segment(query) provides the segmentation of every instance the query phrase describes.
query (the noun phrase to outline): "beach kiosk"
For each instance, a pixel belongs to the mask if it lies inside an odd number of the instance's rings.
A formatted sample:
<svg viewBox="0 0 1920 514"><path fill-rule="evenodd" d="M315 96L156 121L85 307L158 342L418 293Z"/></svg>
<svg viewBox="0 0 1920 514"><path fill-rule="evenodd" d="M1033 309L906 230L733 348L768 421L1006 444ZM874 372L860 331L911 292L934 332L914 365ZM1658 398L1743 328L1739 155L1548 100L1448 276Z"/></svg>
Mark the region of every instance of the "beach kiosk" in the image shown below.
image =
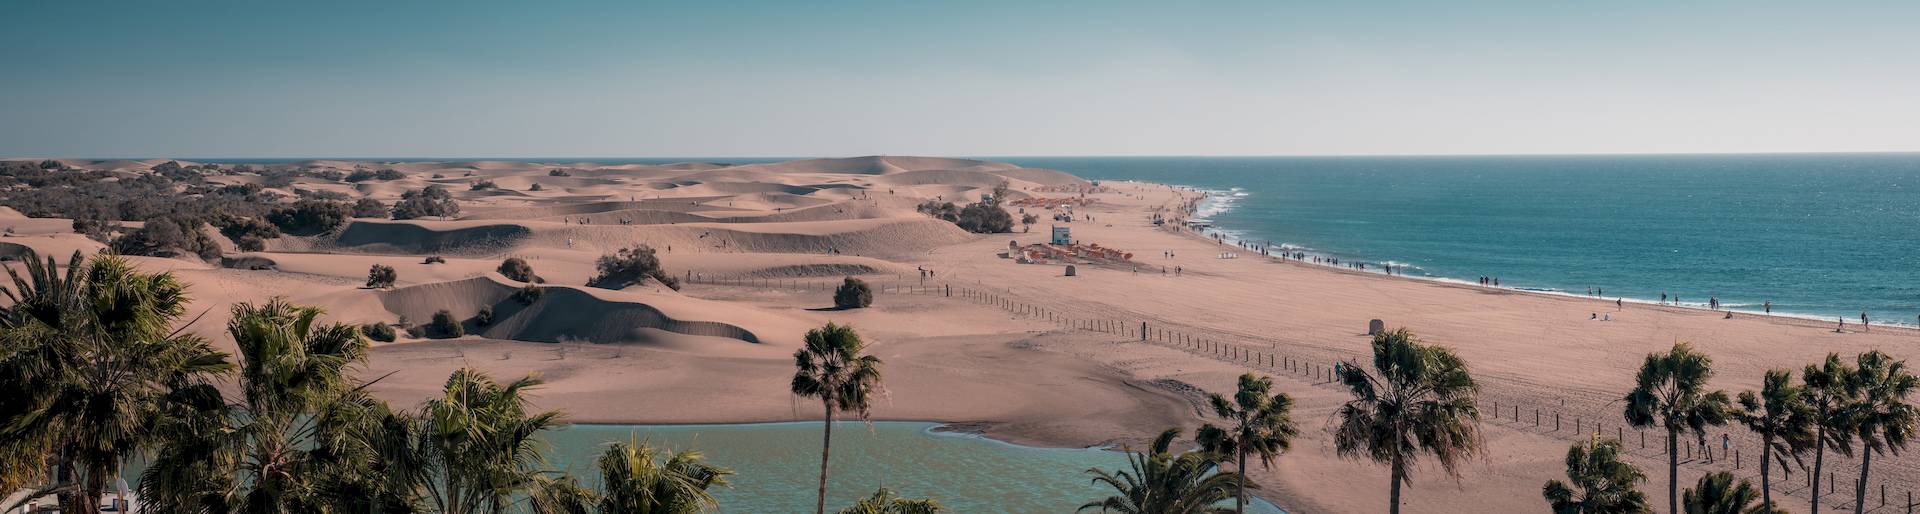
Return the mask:
<svg viewBox="0 0 1920 514"><path fill-rule="evenodd" d="M1070 228L1064 226L1052 225L1051 236L1050 243L1056 245L1068 245L1072 243L1070 232Z"/></svg>

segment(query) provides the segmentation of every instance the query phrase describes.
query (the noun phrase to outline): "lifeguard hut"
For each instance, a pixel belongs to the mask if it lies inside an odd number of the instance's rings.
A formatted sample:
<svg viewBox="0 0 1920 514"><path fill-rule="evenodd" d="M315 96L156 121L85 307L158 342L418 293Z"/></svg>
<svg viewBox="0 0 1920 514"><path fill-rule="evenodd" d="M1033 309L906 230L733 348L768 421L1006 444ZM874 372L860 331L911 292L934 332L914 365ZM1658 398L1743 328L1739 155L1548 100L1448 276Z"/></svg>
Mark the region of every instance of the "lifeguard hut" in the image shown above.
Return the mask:
<svg viewBox="0 0 1920 514"><path fill-rule="evenodd" d="M1056 225L1051 226L1051 236L1050 243L1057 245L1067 245L1072 244L1072 239L1070 233L1070 227Z"/></svg>

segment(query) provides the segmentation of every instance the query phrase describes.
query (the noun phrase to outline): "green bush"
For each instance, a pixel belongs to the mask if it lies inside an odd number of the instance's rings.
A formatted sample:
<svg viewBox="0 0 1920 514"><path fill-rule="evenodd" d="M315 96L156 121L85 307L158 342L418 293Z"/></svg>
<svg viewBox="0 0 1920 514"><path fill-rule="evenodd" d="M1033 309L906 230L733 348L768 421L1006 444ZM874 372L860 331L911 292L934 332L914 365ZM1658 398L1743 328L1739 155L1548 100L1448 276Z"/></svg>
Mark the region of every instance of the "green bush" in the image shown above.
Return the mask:
<svg viewBox="0 0 1920 514"><path fill-rule="evenodd" d="M523 259L517 257L513 257L504 260L497 269L500 274L512 280L532 283L541 281L529 264Z"/></svg>
<svg viewBox="0 0 1920 514"><path fill-rule="evenodd" d="M324 233L338 227L354 214L354 206L345 203L317 200L301 200L289 207L271 210L265 218L280 229L288 233L306 235Z"/></svg>
<svg viewBox="0 0 1920 514"><path fill-rule="evenodd" d="M672 289L677 290L681 287L677 279L663 270L654 250L648 246L643 244L632 248L625 248L612 255L604 255L598 259L596 266L598 274L588 282L588 286L610 289L621 289L640 282L647 278L652 278Z"/></svg>
<svg viewBox="0 0 1920 514"><path fill-rule="evenodd" d="M484 327L485 326L489 326L493 321L493 310L489 307L481 307L474 318L476 325Z"/></svg>
<svg viewBox="0 0 1920 514"><path fill-rule="evenodd" d="M365 324L361 328L361 332L368 338L375 341L386 342L393 342L397 337L396 332L392 326L385 323L374 322Z"/></svg>
<svg viewBox="0 0 1920 514"><path fill-rule="evenodd" d="M215 259L221 256L221 249L213 239L198 229L202 224L201 220L185 217L167 216L148 220L143 227L114 239L108 244L116 254L161 257L176 257L182 255L194 255L202 259Z"/></svg>
<svg viewBox="0 0 1920 514"><path fill-rule="evenodd" d="M529 284L516 291L513 295L514 299L526 305L530 305L538 301L544 294L544 289L533 284Z"/></svg>
<svg viewBox="0 0 1920 514"><path fill-rule="evenodd" d="M428 256L423 260L423 264L431 265L432 264L442 264L447 261L441 256L435 255L433 256Z"/></svg>
<svg viewBox="0 0 1920 514"><path fill-rule="evenodd" d="M841 309L852 309L865 308L871 306L873 299L873 294L871 289L864 281L847 276L841 286L836 289L833 297L835 306Z"/></svg>
<svg viewBox="0 0 1920 514"><path fill-rule="evenodd" d="M449 217L459 214L459 205L443 186L433 185L421 190L408 191L402 194L402 199L391 208L392 219L402 220L426 217Z"/></svg>
<svg viewBox="0 0 1920 514"><path fill-rule="evenodd" d="M385 288L392 287L397 280L397 272L393 267L380 264L373 264L369 271L366 286L370 288Z"/></svg>
<svg viewBox="0 0 1920 514"><path fill-rule="evenodd" d="M455 319L448 310L440 310L433 315L432 320L426 328L426 334L433 338L455 338L464 336L464 329L459 320Z"/></svg>
<svg viewBox="0 0 1920 514"><path fill-rule="evenodd" d="M358 218L376 218L388 216L389 211L387 206L378 200L371 198L362 198L354 202L352 209L352 216Z"/></svg>

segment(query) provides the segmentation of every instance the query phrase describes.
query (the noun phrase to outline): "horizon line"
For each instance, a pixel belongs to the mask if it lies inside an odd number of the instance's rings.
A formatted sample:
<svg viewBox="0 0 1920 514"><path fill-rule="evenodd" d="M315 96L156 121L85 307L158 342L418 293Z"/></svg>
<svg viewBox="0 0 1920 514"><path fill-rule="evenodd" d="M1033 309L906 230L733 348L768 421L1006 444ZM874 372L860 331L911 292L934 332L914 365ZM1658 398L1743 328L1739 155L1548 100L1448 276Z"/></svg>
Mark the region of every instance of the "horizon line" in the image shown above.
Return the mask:
<svg viewBox="0 0 1920 514"><path fill-rule="evenodd" d="M409 162L498 160L504 161L527 162L567 160L585 162L600 160L739 159L784 159L788 160L872 157L931 157L973 159L1023 158L1436 158L1459 157L1536 157L1737 156L1868 155L1920 154L1920 149L1898 150L1734 152L1641 152L1441 153L1321 154L1048 154L960 155L903 153L899 154L811 155L740 155L540 156L536 155L414 156L295 156L95 157L36 157L18 156L0 157L0 161L55 160L71 159L92 161L137 160L237 161L256 160L342 160Z"/></svg>

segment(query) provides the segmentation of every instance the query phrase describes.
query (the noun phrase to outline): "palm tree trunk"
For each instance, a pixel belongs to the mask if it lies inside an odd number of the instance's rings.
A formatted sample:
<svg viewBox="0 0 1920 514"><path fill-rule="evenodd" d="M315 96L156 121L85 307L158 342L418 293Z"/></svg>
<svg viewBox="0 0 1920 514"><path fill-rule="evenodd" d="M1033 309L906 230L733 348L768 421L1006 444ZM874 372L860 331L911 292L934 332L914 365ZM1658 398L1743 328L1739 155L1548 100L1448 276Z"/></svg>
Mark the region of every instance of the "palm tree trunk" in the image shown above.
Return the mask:
<svg viewBox="0 0 1920 514"><path fill-rule="evenodd" d="M1677 467L1678 461L1677 451L1678 447L1677 438L1678 432L1677 428L1670 425L1668 429L1669 480L1669 514L1680 514L1677 501L1679 494L1678 490Z"/></svg>
<svg viewBox="0 0 1920 514"><path fill-rule="evenodd" d="M1390 510L1390 514L1399 514L1401 502L1401 485L1404 475L1402 457L1396 452L1391 463Z"/></svg>
<svg viewBox="0 0 1920 514"><path fill-rule="evenodd" d="M1812 484L1812 491L1809 514L1819 514L1821 492L1819 479L1823 466L1824 450L1826 443L1826 428L1823 424L1817 429L1816 446L1816 456L1812 474L1809 478ZM1826 419L1824 409L1822 409L1822 420Z"/></svg>
<svg viewBox="0 0 1920 514"><path fill-rule="evenodd" d="M816 514L824 514L825 496L827 488L828 466L830 451L831 435L834 413L831 401L822 401L825 405L825 427L823 434L822 456L819 476Z"/></svg>
<svg viewBox="0 0 1920 514"><path fill-rule="evenodd" d="M1764 509L1768 512L1773 512L1773 504L1771 500L1770 472L1771 450L1771 442L1773 438L1770 434L1763 437L1763 451L1762 460L1760 463L1760 473L1762 485L1763 505Z"/></svg>
<svg viewBox="0 0 1920 514"><path fill-rule="evenodd" d="M1236 463L1239 473L1236 495L1235 513L1239 514L1244 514L1244 508L1246 496L1246 451L1243 444L1242 444L1237 457Z"/></svg>
<svg viewBox="0 0 1920 514"><path fill-rule="evenodd" d="M1854 512L1856 514L1862 514L1864 510L1864 504L1866 497L1870 463L1873 452L1871 449L1863 448L1861 470L1859 478L1856 487L1856 498Z"/></svg>

